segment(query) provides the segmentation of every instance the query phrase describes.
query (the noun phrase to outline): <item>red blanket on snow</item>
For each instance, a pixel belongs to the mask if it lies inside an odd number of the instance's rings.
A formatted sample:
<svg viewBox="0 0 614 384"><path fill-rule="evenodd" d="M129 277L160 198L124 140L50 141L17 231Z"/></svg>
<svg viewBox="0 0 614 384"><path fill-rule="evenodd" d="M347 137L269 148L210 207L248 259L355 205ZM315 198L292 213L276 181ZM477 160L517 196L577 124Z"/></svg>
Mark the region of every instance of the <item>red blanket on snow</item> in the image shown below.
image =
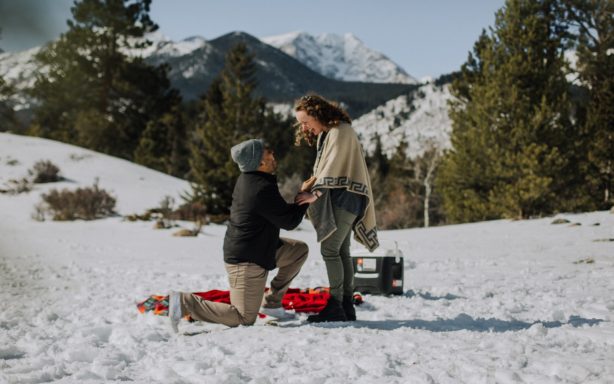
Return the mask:
<svg viewBox="0 0 614 384"><path fill-rule="evenodd" d="M282 305L287 310L293 310L296 312L302 312L319 313L326 305L330 296L328 287L318 287L302 289L290 287L282 299ZM138 310L142 313L153 311L154 314L168 316L168 296L153 295L137 305ZM209 301L220 302L230 304L230 295L229 291L219 290L211 290L204 292L193 293ZM358 304L362 303L362 296L358 294L354 294L354 303Z"/></svg>

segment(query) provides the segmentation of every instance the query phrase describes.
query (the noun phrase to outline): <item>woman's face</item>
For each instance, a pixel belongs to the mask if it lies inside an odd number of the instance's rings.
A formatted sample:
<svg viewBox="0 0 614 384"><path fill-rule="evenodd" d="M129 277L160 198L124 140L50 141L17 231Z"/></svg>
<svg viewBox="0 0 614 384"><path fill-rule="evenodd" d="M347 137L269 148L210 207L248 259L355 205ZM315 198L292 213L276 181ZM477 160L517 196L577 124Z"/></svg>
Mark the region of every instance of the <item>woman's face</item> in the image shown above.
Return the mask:
<svg viewBox="0 0 614 384"><path fill-rule="evenodd" d="M315 118L307 114L307 112L301 110L296 112L296 118L303 132L310 132L316 136L322 132L327 130L327 127L321 123Z"/></svg>

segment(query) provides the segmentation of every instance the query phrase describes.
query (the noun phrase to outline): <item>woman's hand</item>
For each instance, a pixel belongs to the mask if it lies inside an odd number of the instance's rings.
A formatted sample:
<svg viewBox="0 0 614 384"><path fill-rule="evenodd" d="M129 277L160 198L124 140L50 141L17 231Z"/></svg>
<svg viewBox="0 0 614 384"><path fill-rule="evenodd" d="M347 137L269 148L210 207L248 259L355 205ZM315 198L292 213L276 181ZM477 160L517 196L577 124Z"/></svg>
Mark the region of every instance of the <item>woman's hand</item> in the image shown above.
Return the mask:
<svg viewBox="0 0 614 384"><path fill-rule="evenodd" d="M313 176L303 182L300 190L302 191L300 192L309 192L313 186L316 180L316 178L317 177Z"/></svg>
<svg viewBox="0 0 614 384"><path fill-rule="evenodd" d="M294 202L298 204L298 205L309 204L315 202L318 198L313 194L309 192L301 192L296 195Z"/></svg>

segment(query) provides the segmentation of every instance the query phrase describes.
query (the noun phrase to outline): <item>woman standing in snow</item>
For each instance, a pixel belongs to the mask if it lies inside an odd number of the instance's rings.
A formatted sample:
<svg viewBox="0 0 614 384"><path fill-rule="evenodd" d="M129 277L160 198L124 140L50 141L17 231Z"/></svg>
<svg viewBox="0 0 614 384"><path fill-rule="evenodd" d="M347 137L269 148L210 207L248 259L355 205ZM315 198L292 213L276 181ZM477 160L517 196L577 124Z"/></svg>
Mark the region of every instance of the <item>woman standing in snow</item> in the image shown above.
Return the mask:
<svg viewBox="0 0 614 384"><path fill-rule="evenodd" d="M351 126L351 118L342 108L318 95L307 95L296 101L294 110L297 121L296 144L300 145L303 140L310 146L316 141L317 155L313 170L313 176L304 183L301 190L313 192L308 201L310 204L307 213L315 228L318 242L321 242L321 253L325 262L329 281L331 298L323 311L308 318L309 322L340 321L350 321L357 320L353 304L354 272L350 252L350 236L353 230L355 239L371 251L378 247L378 243L371 183L362 148L355 132Z"/></svg>

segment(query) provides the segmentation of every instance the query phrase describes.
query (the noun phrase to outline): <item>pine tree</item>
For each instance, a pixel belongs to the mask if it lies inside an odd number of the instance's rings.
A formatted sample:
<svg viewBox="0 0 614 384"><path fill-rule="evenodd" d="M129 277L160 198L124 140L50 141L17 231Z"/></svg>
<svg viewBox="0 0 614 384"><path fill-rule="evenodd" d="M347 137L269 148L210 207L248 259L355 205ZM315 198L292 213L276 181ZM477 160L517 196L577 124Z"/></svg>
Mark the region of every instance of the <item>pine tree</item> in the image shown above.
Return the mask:
<svg viewBox="0 0 614 384"><path fill-rule="evenodd" d="M380 136L376 135L373 140L375 141L375 148L372 154L368 156L367 160L371 181L378 227L382 229L397 229L421 226L423 224L422 217L422 208L419 183L416 179L416 163L406 156L408 143L403 139L390 159L384 154Z"/></svg>
<svg viewBox="0 0 614 384"><path fill-rule="evenodd" d="M315 157L315 149L307 146L294 146L295 135L294 124L297 122L293 116L276 113L268 106L264 113L264 119L261 137L263 137L267 143L274 151L278 166L276 173L279 183L283 183L290 179L294 180L297 179L304 180L311 175ZM296 190L293 192L297 192L300 185L296 185Z"/></svg>
<svg viewBox="0 0 614 384"><path fill-rule="evenodd" d="M570 113L569 89L564 70L563 49L564 30L560 28L555 1L508 0L504 8L497 13L495 25L490 34L483 32L463 68L461 77L452 84L452 92L458 99L451 104L451 117L453 124L452 149L445 157L436 183L443 195L446 213L451 221L473 221L504 217L521 218L544 214L567 207L573 193L569 191L570 178L575 166L565 155L574 142L574 128L569 119Z"/></svg>
<svg viewBox="0 0 614 384"><path fill-rule="evenodd" d="M387 209L388 193L390 192L390 188L386 185L388 181L388 175L390 168L390 164L388 159L383 151L383 147L380 135L376 133L372 140L376 143L372 154L367 155L365 159L367 163L370 176L372 190L376 213L381 213ZM384 220L377 220L381 228L386 228L389 222L394 220L386 218L386 224L384 224Z"/></svg>
<svg viewBox="0 0 614 384"><path fill-rule="evenodd" d="M142 165L158 170L162 172L182 178L186 177L189 167L188 163L189 151L187 147L186 132L186 126L181 112L178 105L174 109L154 120L149 121L143 133L140 138L138 146L135 151L134 161Z"/></svg>
<svg viewBox="0 0 614 384"><path fill-rule="evenodd" d="M11 130L17 127L17 121L14 110L13 105L14 104L10 101L10 97L13 93L13 88L7 84L2 76L0 76L0 132L7 131Z"/></svg>
<svg viewBox="0 0 614 384"><path fill-rule="evenodd" d="M167 68L163 66L154 68L148 65L140 57L128 57L126 51L142 49L151 43L144 38L145 34L158 28L149 17L150 0L80 0L71 8L73 19L68 21L69 30L56 41L45 47L37 56L37 60L48 69L48 73L40 74L32 91L39 104L35 111L32 133L81 145L103 152L131 159L148 122L160 117L180 101L177 91L171 90L167 75Z"/></svg>
<svg viewBox="0 0 614 384"><path fill-rule="evenodd" d="M256 86L254 57L243 43L239 43L228 52L225 61L225 66L218 79L213 82L204 98L202 109L203 121L195 130L195 139L191 148L190 171L193 187L192 198L204 204L211 215L226 215L229 211L235 181L239 174L239 170L230 155L230 148L241 141L250 138L263 137L266 109L264 100L255 98L252 95Z"/></svg>
<svg viewBox="0 0 614 384"><path fill-rule="evenodd" d="M587 105L587 115L584 124L583 131L588 141L588 167L582 174L587 176L585 181L596 207L604 209L614 205L614 46L614 2L610 0L566 0L563 2L567 18L576 31L577 65L581 82L586 86L589 97Z"/></svg>
<svg viewBox="0 0 614 384"><path fill-rule="evenodd" d="M17 120L15 115L13 102L9 98L14 94L14 90L5 80L1 74L0 76L0 132L7 131L13 129L17 127ZM3 53L2 49L0 49L0 53ZM1 30L0 28L0 39L1 37Z"/></svg>
<svg viewBox="0 0 614 384"><path fill-rule="evenodd" d="M387 177L390 170L390 163L386 155L383 150L383 146L380 135L377 132L371 141L375 141L375 147L372 155L367 158L369 169L373 171L374 176L383 179Z"/></svg>

